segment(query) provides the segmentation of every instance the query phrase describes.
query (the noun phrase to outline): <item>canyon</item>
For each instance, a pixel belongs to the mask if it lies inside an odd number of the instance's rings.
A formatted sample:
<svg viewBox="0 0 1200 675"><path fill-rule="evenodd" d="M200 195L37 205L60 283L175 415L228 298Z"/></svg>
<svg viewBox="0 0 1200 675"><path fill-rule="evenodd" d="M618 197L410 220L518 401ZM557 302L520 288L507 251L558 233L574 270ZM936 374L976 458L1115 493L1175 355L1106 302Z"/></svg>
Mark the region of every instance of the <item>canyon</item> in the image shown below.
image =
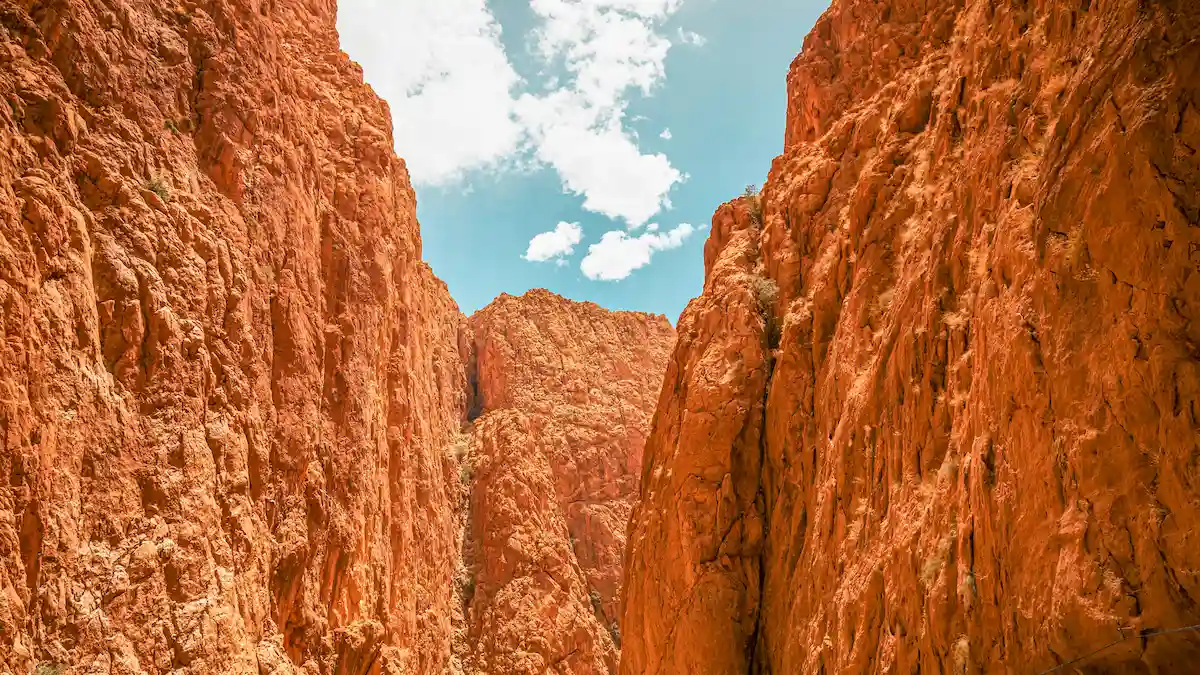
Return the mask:
<svg viewBox="0 0 1200 675"><path fill-rule="evenodd" d="M1081 673L1183 673L1200 660L1200 631L1200 611L1200 323L1200 6L1188 0L833 0L788 71L785 142L762 188L718 207L704 251L704 289L678 319L604 309L537 289L465 316L422 258L415 192L393 145L390 113L337 42L335 0L194 0L160 5L109 0L14 1L0 8L0 495L0 673L392 675L426 673L1040 673L1073 661Z"/></svg>

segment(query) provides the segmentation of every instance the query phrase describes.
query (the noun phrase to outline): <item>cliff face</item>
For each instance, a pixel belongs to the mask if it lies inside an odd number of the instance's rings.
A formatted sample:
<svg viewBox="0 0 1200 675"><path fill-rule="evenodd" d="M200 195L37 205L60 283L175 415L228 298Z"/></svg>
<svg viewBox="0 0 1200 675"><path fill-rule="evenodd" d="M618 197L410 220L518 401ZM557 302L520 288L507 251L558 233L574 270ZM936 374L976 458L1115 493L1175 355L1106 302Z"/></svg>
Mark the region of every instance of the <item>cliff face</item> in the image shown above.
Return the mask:
<svg viewBox="0 0 1200 675"><path fill-rule="evenodd" d="M1200 540L1194 530L1200 502L1200 4L1178 1L1017 2L837 0L816 25L790 72L786 144L759 198L740 199L718 210L706 251L705 292L686 309L646 450L640 501L633 511L625 569L621 673L1040 672L1137 632L1200 624ZM1089 672L1186 672L1200 661L1200 637L1187 632L1121 642L1081 665Z"/></svg>
<svg viewBox="0 0 1200 675"><path fill-rule="evenodd" d="M401 673L443 673L450 655L458 468L446 447L467 411L467 383L459 346L464 318L422 261L409 177L392 148L389 114L337 46L333 0L190 0L180 4L77 0L18 2L0 5L0 369L0 671L28 673L38 664L63 664L73 673L291 673Z"/></svg>
<svg viewBox="0 0 1200 675"><path fill-rule="evenodd" d="M465 673L558 673L597 674L616 672L620 635L618 623L620 573L626 526L639 481L642 450L674 334L665 317L604 310L591 303L574 303L544 291L532 291L518 298L504 295L471 317L477 418L462 443L465 482L470 485L462 543L464 552L458 587L463 610L455 655Z"/></svg>

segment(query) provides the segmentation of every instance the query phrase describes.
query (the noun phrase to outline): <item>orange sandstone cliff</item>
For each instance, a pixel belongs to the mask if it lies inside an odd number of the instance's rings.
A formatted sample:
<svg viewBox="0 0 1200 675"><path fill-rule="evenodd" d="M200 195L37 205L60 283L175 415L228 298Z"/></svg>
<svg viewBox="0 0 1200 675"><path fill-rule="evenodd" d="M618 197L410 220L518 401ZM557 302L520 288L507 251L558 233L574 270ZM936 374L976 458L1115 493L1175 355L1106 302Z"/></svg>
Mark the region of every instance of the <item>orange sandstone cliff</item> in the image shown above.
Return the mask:
<svg viewBox="0 0 1200 675"><path fill-rule="evenodd" d="M19 1L0 5L0 397L0 673L370 675L463 672L506 672L604 673L615 669L619 586L625 527L640 472L640 453L673 334L664 318L608 313L541 293L499 300L469 323L422 260L414 197L404 165L393 153L389 110L362 82L361 70L338 50L334 0L189 0L177 4L79 0ZM471 438L460 431L478 403L484 412ZM466 599L465 573L478 580Z"/></svg>
<svg viewBox="0 0 1200 675"><path fill-rule="evenodd" d="M332 0L211 0L168 3L63 0L43 3L7 2L0 6L0 434L0 672L29 673L37 663L75 673L291 673L442 673L448 661L456 552L453 499L459 477L445 449L467 409L466 371L459 350L463 319L443 286L422 262L412 190L403 164L393 153L388 109L363 83L361 71L339 51Z"/></svg>
<svg viewBox="0 0 1200 675"><path fill-rule="evenodd" d="M469 319L473 334L474 422L461 443L465 481L470 485L462 541L464 556L458 586L462 612L455 656L465 673L540 674L544 673L615 674L620 643L619 590L627 524L641 473L642 450L675 333L665 317L604 310L593 304L572 302L544 291L532 291L518 298L504 295Z"/></svg>
<svg viewBox="0 0 1200 675"><path fill-rule="evenodd" d="M1200 623L1200 226L1200 4L1187 0L890 1L836 0L808 37L790 72L786 143L760 195L742 198L718 209L705 251L706 286L683 314L645 455L640 500L634 511L626 554L621 672L630 675L681 673L1038 673L1130 636L1077 666L1087 673L1186 673L1200 664L1200 633L1142 634Z"/></svg>

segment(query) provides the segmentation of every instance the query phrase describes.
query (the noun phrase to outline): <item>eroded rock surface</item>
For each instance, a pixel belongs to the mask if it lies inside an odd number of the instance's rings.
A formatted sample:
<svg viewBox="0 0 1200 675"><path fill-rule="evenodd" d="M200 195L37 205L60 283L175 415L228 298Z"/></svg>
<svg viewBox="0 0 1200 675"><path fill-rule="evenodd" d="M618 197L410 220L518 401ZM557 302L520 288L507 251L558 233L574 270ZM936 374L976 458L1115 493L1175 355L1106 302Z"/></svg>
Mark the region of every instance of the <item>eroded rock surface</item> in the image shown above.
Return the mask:
<svg viewBox="0 0 1200 675"><path fill-rule="evenodd" d="M717 211L707 245L705 292L686 309L645 453L641 498L634 512L626 558L621 672L632 675L667 673L1037 673L1133 634L1200 623L1200 394L1200 7L1191 1L1038 2L837 0L816 25L790 72L786 144L759 198L739 199ZM1125 641L1087 660L1084 673L1183 673L1200 663L1200 635L1177 634Z"/></svg>
<svg viewBox="0 0 1200 675"><path fill-rule="evenodd" d="M464 480L470 487L459 590L464 613L457 651L464 672L529 674L554 673L597 674L616 672L620 635L618 620L620 581L626 527L641 472L642 450L675 333L665 317L604 310L593 304L573 302L537 289L519 297L504 295L472 317L478 419L474 420L461 452L466 454Z"/></svg>
<svg viewBox="0 0 1200 675"><path fill-rule="evenodd" d="M388 109L363 83L360 69L339 51L332 0L189 0L179 3L61 0L47 3L5 2L0 8L0 370L0 671L92 673L444 673L450 653L458 467L446 449L466 413L468 387L459 339L466 325L443 285L422 262L412 190L403 164L393 153Z"/></svg>

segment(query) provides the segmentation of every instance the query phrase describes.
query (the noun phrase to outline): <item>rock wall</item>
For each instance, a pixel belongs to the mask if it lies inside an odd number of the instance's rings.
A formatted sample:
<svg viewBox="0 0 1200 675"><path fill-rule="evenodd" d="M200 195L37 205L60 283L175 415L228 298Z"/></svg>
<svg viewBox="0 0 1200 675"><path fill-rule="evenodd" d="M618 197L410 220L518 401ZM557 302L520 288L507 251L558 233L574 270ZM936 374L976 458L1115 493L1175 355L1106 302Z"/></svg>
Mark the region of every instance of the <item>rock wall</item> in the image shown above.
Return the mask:
<svg viewBox="0 0 1200 675"><path fill-rule="evenodd" d="M759 196L739 199L718 210L705 252L705 292L686 309L646 449L641 494L631 522L625 569L621 673L1036 673L1129 637L1078 666L1089 673L1183 673L1200 661L1200 633L1182 632L1144 638L1141 633L1200 624L1200 539L1194 530L1200 509L1200 5L1184 0L877 1L834 0L791 67L786 145Z"/></svg>
<svg viewBox="0 0 1200 675"><path fill-rule="evenodd" d="M464 475L470 491L462 541L464 552L458 587L463 609L455 654L463 673L528 674L556 673L597 674L616 673L620 636L618 616L625 531L641 472L642 450L674 335L666 317L604 310L593 304L573 302L537 289L519 297L503 295L471 318L477 418L462 441Z"/></svg>
<svg viewBox="0 0 1200 675"><path fill-rule="evenodd" d="M388 109L363 83L360 69L338 50L333 0L188 0L175 4L100 0L8 1L0 9L0 364L0 672L139 673L444 673L450 654L458 465L447 449L466 412L465 324L445 288L422 262L414 198L403 163L393 153Z"/></svg>

